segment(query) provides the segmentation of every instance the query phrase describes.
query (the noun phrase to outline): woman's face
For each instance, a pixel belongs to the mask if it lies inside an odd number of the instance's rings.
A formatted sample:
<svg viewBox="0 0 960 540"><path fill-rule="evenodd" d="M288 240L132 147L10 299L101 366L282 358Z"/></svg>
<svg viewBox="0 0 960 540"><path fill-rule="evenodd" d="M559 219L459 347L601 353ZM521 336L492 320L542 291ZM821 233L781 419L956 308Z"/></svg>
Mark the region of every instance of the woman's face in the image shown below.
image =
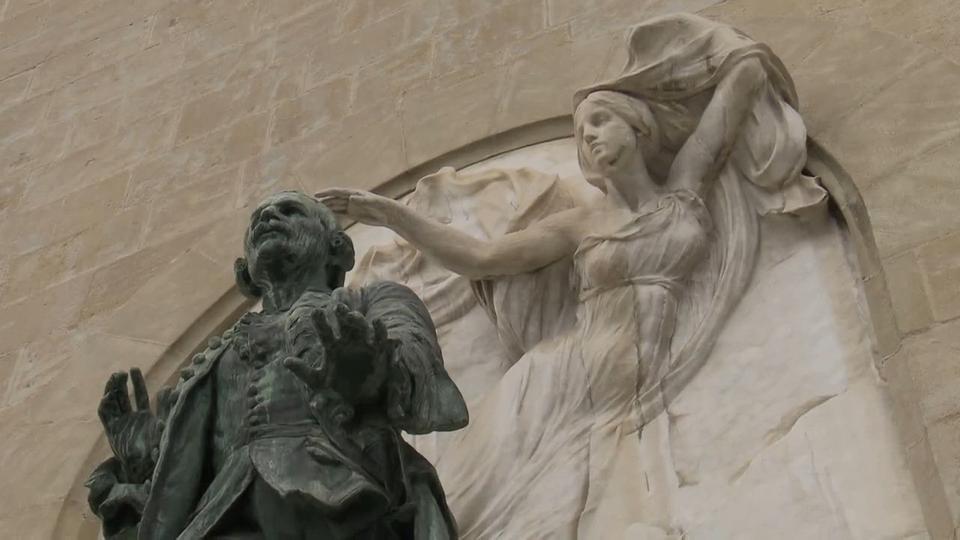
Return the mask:
<svg viewBox="0 0 960 540"><path fill-rule="evenodd" d="M637 136L633 128L624 120L602 105L596 104L586 100L578 108L575 115L576 128L581 152L594 170L603 175L608 175L616 172L629 164L637 150Z"/></svg>

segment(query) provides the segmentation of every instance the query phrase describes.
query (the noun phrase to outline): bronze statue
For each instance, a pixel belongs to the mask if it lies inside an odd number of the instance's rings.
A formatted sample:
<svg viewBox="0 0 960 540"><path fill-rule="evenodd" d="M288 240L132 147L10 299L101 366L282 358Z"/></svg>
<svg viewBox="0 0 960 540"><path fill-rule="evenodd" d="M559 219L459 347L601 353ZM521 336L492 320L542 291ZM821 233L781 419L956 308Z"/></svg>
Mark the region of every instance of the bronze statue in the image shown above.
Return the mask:
<svg viewBox="0 0 960 540"><path fill-rule="evenodd" d="M267 198L252 215L245 239L245 259L236 260L237 284L246 295L263 299L263 311L247 314L221 337L211 337L208 348L193 358L175 389L165 389L157 395L157 413L152 415L143 378L138 370L131 370L136 411L131 404L125 372L111 376L98 410L114 455L98 467L88 480L90 506L103 522L105 537L150 539L237 538L393 538L456 539L456 526L433 467L400 437L400 429L414 434L462 428L468 421L463 399L444 369L433 323L421 300L405 286L385 281L356 290L342 288L345 273L354 265L353 244L326 207L302 193L285 192Z"/></svg>

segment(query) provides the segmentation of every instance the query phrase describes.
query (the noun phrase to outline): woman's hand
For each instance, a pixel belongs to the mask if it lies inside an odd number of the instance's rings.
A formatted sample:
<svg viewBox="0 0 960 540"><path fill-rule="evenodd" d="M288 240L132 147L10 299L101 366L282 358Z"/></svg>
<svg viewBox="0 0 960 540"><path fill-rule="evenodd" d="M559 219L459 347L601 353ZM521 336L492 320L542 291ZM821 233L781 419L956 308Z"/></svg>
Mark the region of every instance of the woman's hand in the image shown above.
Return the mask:
<svg viewBox="0 0 960 540"><path fill-rule="evenodd" d="M345 188L330 188L316 193L314 197L335 213L354 219L365 224L377 226L387 226L391 212L397 203L391 199L367 191Z"/></svg>

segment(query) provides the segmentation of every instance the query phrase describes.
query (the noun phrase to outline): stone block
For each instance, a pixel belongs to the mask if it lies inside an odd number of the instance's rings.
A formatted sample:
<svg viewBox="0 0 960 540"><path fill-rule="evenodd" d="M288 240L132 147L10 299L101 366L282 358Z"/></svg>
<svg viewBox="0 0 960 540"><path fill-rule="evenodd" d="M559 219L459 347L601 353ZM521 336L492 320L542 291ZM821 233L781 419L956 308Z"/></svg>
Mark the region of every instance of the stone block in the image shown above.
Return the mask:
<svg viewBox="0 0 960 540"><path fill-rule="evenodd" d="M41 35L17 43L4 49L0 57L0 82L16 75L33 70L45 60L54 48L55 43L47 37Z"/></svg>
<svg viewBox="0 0 960 540"><path fill-rule="evenodd" d="M954 31L960 21L960 5L950 0L930 0L923 2L912 2L908 0L874 0L863 4L863 9L870 21L871 25L879 29L909 38L913 42L942 54L954 62L960 62L960 40Z"/></svg>
<svg viewBox="0 0 960 540"><path fill-rule="evenodd" d="M273 28L291 20L297 20L305 18L309 16L308 12L314 9L327 7L331 4L336 5L336 2L317 2L314 0L274 0L268 3L261 3L259 6L259 11L257 19L257 29L260 31Z"/></svg>
<svg viewBox="0 0 960 540"><path fill-rule="evenodd" d="M921 406L928 426L935 422L945 418L960 417L960 320L935 327L924 333L907 338L904 345L907 351L907 358L914 378L916 382Z"/></svg>
<svg viewBox="0 0 960 540"><path fill-rule="evenodd" d="M506 72L504 67L480 74L452 85L446 85L444 79L429 82L410 89L404 94L400 105L407 162L413 166L491 134L495 115L499 103Z"/></svg>
<svg viewBox="0 0 960 540"><path fill-rule="evenodd" d="M960 162L960 141L953 141L930 152L917 156L896 171L877 179L864 189L862 193L871 217L879 251L884 256L897 253L940 237L949 232L960 230L960 213L956 212L955 200L960 194L960 180L956 175Z"/></svg>
<svg viewBox="0 0 960 540"><path fill-rule="evenodd" d="M236 166L210 176L192 185L167 193L155 202L151 214L150 223L146 231L145 241L148 246L198 229L207 228L232 212L238 202L241 168Z"/></svg>
<svg viewBox="0 0 960 540"><path fill-rule="evenodd" d="M394 100L404 90L430 78L433 44L430 40L424 40L396 49L380 60L359 69L355 84L356 92L353 104L353 110L364 109L374 103L384 99Z"/></svg>
<svg viewBox="0 0 960 540"><path fill-rule="evenodd" d="M798 84L804 106L803 112L810 134L817 135L837 125L839 120L852 112L865 101L895 81L905 79L904 71L930 59L926 52L897 36L876 31L867 26L858 26L831 33L827 39L796 66L794 77L803 84ZM871 50L870 55L850 54L856 50ZM898 65L898 70L889 69L890 65Z"/></svg>
<svg viewBox="0 0 960 540"><path fill-rule="evenodd" d="M922 275L913 252L909 251L885 260L884 267L893 306L898 326L902 332L907 333L925 329L933 322L933 317L923 282Z"/></svg>
<svg viewBox="0 0 960 540"><path fill-rule="evenodd" d="M434 76L442 76L464 70L475 70L475 66L483 66L501 58L507 45L535 34L544 29L544 3L539 1L524 0L504 5L465 21L443 32L435 38L435 57L433 71Z"/></svg>
<svg viewBox="0 0 960 540"><path fill-rule="evenodd" d="M122 98L118 98L79 113L67 121L61 124L68 132L64 145L63 152L68 153L93 145L115 135L119 128L119 119L122 108Z"/></svg>
<svg viewBox="0 0 960 540"><path fill-rule="evenodd" d="M945 418L927 427L930 447L943 485L954 522L960 521L960 417Z"/></svg>
<svg viewBox="0 0 960 540"><path fill-rule="evenodd" d="M80 316L81 322L96 316L105 317L128 301L130 297L155 275L159 269L163 268L180 255L189 250L206 231L202 229L193 229L182 235L173 237L166 241L147 246L94 271L89 292L84 302Z"/></svg>
<svg viewBox="0 0 960 540"><path fill-rule="evenodd" d="M59 122L70 116L99 104L109 101L121 95L122 79L116 64L105 67L66 84L55 91L48 115L50 122Z"/></svg>
<svg viewBox="0 0 960 540"><path fill-rule="evenodd" d="M238 46L190 67L185 68L142 88L130 91L127 97L121 119L121 124L127 124L141 118L180 107L186 101L222 88L239 73L245 72L244 66L257 65L266 52L257 51L254 55L255 49L244 46Z"/></svg>
<svg viewBox="0 0 960 540"><path fill-rule="evenodd" d="M296 175L304 189L311 193L327 187L350 185L365 189L374 189L407 168L402 145L397 142L404 139L399 116L395 111L383 112L376 108L345 118L339 127L326 134L324 148L320 151L305 152L302 159L295 167ZM374 157L367 160L357 160L357 155Z"/></svg>
<svg viewBox="0 0 960 540"><path fill-rule="evenodd" d="M8 47L33 36L41 31L46 23L48 14L51 8L49 4L40 3L33 6L21 12L11 16L5 16L0 23L0 50Z"/></svg>
<svg viewBox="0 0 960 540"><path fill-rule="evenodd" d="M181 144L191 139L230 124L237 119L267 109L275 100L276 90L282 82L274 79L279 75L284 75L278 71L267 71L249 79L237 81L222 89L211 92L189 102L184 105L176 136L176 144Z"/></svg>
<svg viewBox="0 0 960 540"><path fill-rule="evenodd" d="M170 146L176 122L175 112L168 112L127 125L117 135L88 147L76 151L36 172L31 180L23 202L25 208L37 206L55 200L84 187L110 177L138 162L145 157Z"/></svg>
<svg viewBox="0 0 960 540"><path fill-rule="evenodd" d="M341 35L331 40L319 39L314 38L306 74L306 89L310 89L319 84L333 77L369 64L404 44L404 13L398 12L356 31Z"/></svg>
<svg viewBox="0 0 960 540"><path fill-rule="evenodd" d="M81 307L90 285L91 278L90 274L84 274L46 289L30 298L6 306L0 318L0 352L7 352L15 350L44 336L49 336L52 332L74 326L78 320Z"/></svg>
<svg viewBox="0 0 960 540"><path fill-rule="evenodd" d="M40 166L48 164L58 158L62 153L69 132L61 125L43 127L27 135L6 142L0 146L0 169L8 179L13 175L28 175L28 171Z"/></svg>
<svg viewBox="0 0 960 540"><path fill-rule="evenodd" d="M180 42L184 44L186 62L191 63L203 61L223 51L252 40L255 36L258 3L253 0L215 0L203 2L197 2L193 0L181 0L165 3L156 13L156 22L149 44L154 45L159 43Z"/></svg>
<svg viewBox="0 0 960 540"><path fill-rule="evenodd" d="M6 20L16 16L24 12L35 8L46 2L48 0L8 0L5 9L0 10L0 20Z"/></svg>
<svg viewBox="0 0 960 540"><path fill-rule="evenodd" d="M25 180L21 177L7 180L0 182L0 219L2 219L5 213L12 208L16 207L25 188Z"/></svg>
<svg viewBox="0 0 960 540"><path fill-rule="evenodd" d="M930 242L918 248L917 253L919 264L925 278L934 318L939 321L945 321L960 317L960 234L952 234Z"/></svg>
<svg viewBox="0 0 960 540"><path fill-rule="evenodd" d="M69 356L70 361L64 362L55 378L42 388L43 399L34 399L25 403L26 407L19 415L21 422L35 424L70 421L87 423L87 435L91 443L102 435L102 429L97 418L96 408L109 375L116 371L139 367L149 377L151 368L164 351L163 346L148 341L136 340L94 331L85 330L71 333ZM77 474L86 475L89 471L77 470ZM151 387L151 395L159 388ZM75 404L90 404L79 408Z"/></svg>
<svg viewBox="0 0 960 540"><path fill-rule="evenodd" d="M79 40L72 36L66 38L49 57L37 68L30 91L35 94L54 90L68 83L137 53L142 50L149 27L142 21L138 24L124 25L96 36L83 40Z"/></svg>
<svg viewBox="0 0 960 540"><path fill-rule="evenodd" d="M52 284L63 281L73 275L108 263L130 253L136 249L140 241L141 232L145 226L147 215L143 208L133 208L110 217L93 227L61 241L11 259L9 271L1 290L6 303L30 296Z"/></svg>
<svg viewBox="0 0 960 540"><path fill-rule="evenodd" d="M863 191L879 179L894 173L918 156L926 153L960 135L960 120L955 113L960 105L960 96L952 89L960 86L960 66L942 59L928 58L896 71L896 79L858 106L855 111L839 120L834 120L818 139L837 157ZM887 57L878 68L888 72L893 57ZM848 80L856 79L856 70L852 68L843 72Z"/></svg>
<svg viewBox="0 0 960 540"><path fill-rule="evenodd" d="M60 213L61 205L57 204L37 208L26 211L11 211L0 222L0 246L5 256L11 258L24 253L35 250L56 240L56 221Z"/></svg>
<svg viewBox="0 0 960 540"><path fill-rule="evenodd" d="M531 47L530 51L517 59L511 67L506 80L505 92L498 111L494 131L499 132L531 122L565 114L572 114L572 94L576 89L593 83L598 79L604 67L603 62L615 39L611 36L603 36L595 39L569 42L554 43L556 38L549 40L542 45ZM552 80L550 85L543 85L544 77Z"/></svg>
<svg viewBox="0 0 960 540"><path fill-rule="evenodd" d="M29 71L12 76L0 81L0 103L9 104L11 105L21 100L25 95L33 75L33 71Z"/></svg>
<svg viewBox="0 0 960 540"><path fill-rule="evenodd" d="M908 447L906 451L907 462L917 488L917 493L921 500L925 526L933 539L951 539L954 528L954 511L951 507L950 498L945 493L944 484L931 449L930 441L925 437L918 444Z"/></svg>
<svg viewBox="0 0 960 540"><path fill-rule="evenodd" d="M161 269L122 306L102 321L98 321L92 326L112 335L167 345L172 343L218 298L234 285L233 268L223 268L199 253L187 252L165 267Z"/></svg>
<svg viewBox="0 0 960 540"><path fill-rule="evenodd" d="M280 24L276 29L276 58L282 61L297 59L305 63L309 63L309 55L321 44L326 44L333 40L337 33L337 28L340 4L336 2L327 2L323 3L314 3L310 10L301 16L292 18Z"/></svg>
<svg viewBox="0 0 960 540"><path fill-rule="evenodd" d="M288 140L300 137L345 116L349 105L352 82L351 78L343 77L336 77L317 86L300 96L280 103L273 112L273 119L271 125L270 142L273 147Z"/></svg>

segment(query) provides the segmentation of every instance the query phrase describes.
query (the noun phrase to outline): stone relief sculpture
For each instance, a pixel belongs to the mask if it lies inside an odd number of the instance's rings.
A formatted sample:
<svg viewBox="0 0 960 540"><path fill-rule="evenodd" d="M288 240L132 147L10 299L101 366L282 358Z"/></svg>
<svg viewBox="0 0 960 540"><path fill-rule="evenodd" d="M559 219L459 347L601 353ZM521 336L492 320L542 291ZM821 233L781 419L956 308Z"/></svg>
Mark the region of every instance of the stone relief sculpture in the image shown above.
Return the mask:
<svg viewBox="0 0 960 540"><path fill-rule="evenodd" d="M361 280L378 274L405 275L438 265L469 280L472 293L486 309L514 363L471 403L471 426L448 441L438 466L464 538L672 538L681 536L668 511L672 469L663 450L667 434L665 409L702 367L726 319L750 283L758 246L758 214L797 212L822 202L826 194L803 170L806 159L806 134L792 81L779 59L766 47L730 27L691 15L672 15L645 22L630 31L628 63L616 79L580 90L574 97L575 135L580 166L592 190L570 190L552 177L528 170L461 175L448 168L421 180L407 205L363 191L337 188L316 195L336 213L393 230L407 242L373 253L360 265ZM445 312L436 316L456 320L463 292L455 280L436 278L431 286Z"/></svg>
<svg viewBox="0 0 960 540"><path fill-rule="evenodd" d="M195 357L176 387L158 393L156 414L151 413L147 391L140 371L131 370L136 409L131 405L125 372L111 376L98 411L114 455L98 467L88 480L90 507L102 519L105 538L173 539L226 538L457 538L456 526L432 465L400 438L400 429L413 434L462 428L467 422L467 411L461 395L444 370L433 323L422 302L407 287L394 283L376 283L352 291L342 287L345 274L354 264L353 244L324 206L301 193L285 192L268 198L254 211L245 238L245 258L236 261L237 285L248 295L262 299L263 311L247 315Z"/></svg>

